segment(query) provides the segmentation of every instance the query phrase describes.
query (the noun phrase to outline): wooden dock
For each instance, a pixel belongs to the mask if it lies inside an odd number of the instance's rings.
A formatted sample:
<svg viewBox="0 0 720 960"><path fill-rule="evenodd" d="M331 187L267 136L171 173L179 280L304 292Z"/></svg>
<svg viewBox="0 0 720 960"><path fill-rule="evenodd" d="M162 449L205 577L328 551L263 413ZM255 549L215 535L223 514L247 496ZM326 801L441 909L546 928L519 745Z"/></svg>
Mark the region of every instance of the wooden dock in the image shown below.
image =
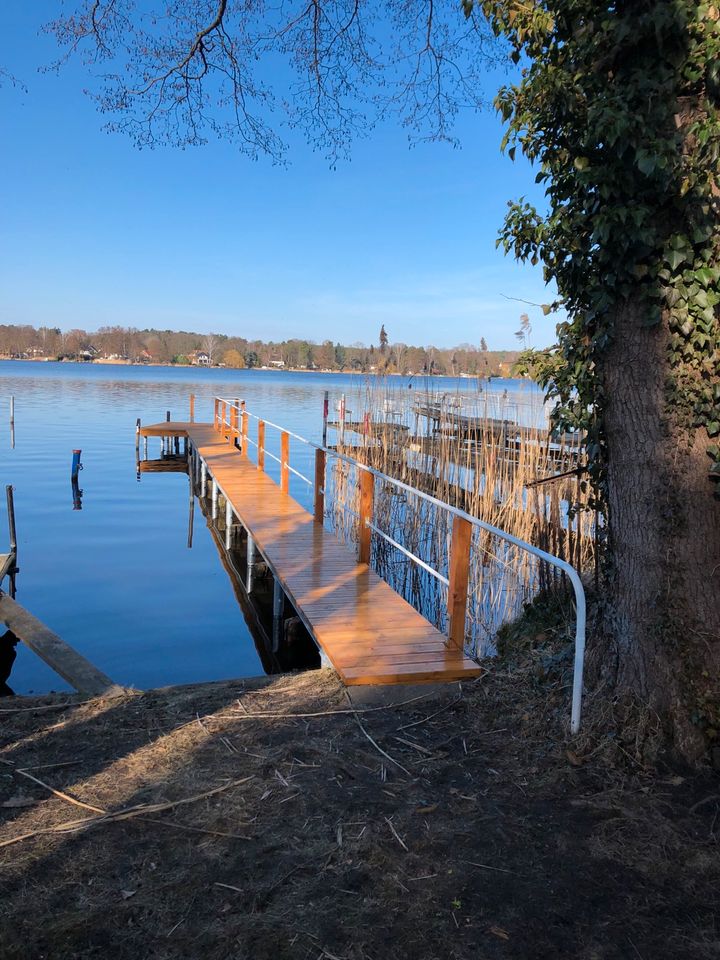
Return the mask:
<svg viewBox="0 0 720 960"><path fill-rule="evenodd" d="M317 645L346 684L380 684L446 681L476 677L483 672L476 662L465 656L461 648L438 631L364 563L287 493L287 478L280 486L211 424L173 421L138 427L140 437L187 437L192 448L246 530Z"/></svg>

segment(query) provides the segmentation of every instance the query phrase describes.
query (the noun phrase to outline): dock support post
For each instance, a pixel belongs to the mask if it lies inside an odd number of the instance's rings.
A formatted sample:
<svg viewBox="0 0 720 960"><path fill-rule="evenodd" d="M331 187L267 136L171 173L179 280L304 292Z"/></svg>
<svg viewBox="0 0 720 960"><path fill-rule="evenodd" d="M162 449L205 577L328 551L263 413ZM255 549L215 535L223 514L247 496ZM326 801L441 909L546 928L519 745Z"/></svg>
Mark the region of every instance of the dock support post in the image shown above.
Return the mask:
<svg viewBox="0 0 720 960"><path fill-rule="evenodd" d="M139 459L140 435L141 422L141 418L137 418L136 423L136 438L135 443L136 461L140 460Z"/></svg>
<svg viewBox="0 0 720 960"><path fill-rule="evenodd" d="M261 419L258 423L258 437L257 441L258 445L257 464L258 470L264 470L265 464L265 422Z"/></svg>
<svg viewBox="0 0 720 960"><path fill-rule="evenodd" d="M273 592L273 615L272 638L272 652L277 654L280 644L280 637L282 626L282 619L284 598L284 594L281 586L279 580L275 577Z"/></svg>
<svg viewBox="0 0 720 960"><path fill-rule="evenodd" d="M372 531L369 525L373 517L374 478L373 474L366 470L361 470L359 482L360 489L359 508L358 559L360 563L369 564L371 555L371 539Z"/></svg>
<svg viewBox="0 0 720 960"><path fill-rule="evenodd" d="M255 542L248 532L247 537L247 551L246 586L246 590L249 596L253 588L253 581L256 553Z"/></svg>
<svg viewBox="0 0 720 960"><path fill-rule="evenodd" d="M147 459L148 455L148 439L146 435L144 438L143 451L144 449L144 459Z"/></svg>
<svg viewBox="0 0 720 960"><path fill-rule="evenodd" d="M231 545L233 512L231 502L226 499L225 520L225 547L229 552Z"/></svg>
<svg viewBox="0 0 720 960"><path fill-rule="evenodd" d="M207 495L207 466L204 460L201 463L201 496L204 500Z"/></svg>
<svg viewBox="0 0 720 960"><path fill-rule="evenodd" d="M212 519L214 522L217 518L218 502L218 486L216 481L213 477L212 484Z"/></svg>
<svg viewBox="0 0 720 960"><path fill-rule="evenodd" d="M289 493L289 439L289 434L285 431L281 431L281 492L285 493Z"/></svg>
<svg viewBox="0 0 720 960"><path fill-rule="evenodd" d="M195 395L190 393L189 404L189 416L190 422L194 422L195 406Z"/></svg>
<svg viewBox="0 0 720 960"><path fill-rule="evenodd" d="M472 527L470 522L461 517L455 516L453 522L449 564L448 608L448 636L451 643L462 650L465 642L465 626Z"/></svg>
<svg viewBox="0 0 720 960"><path fill-rule="evenodd" d="M324 507L326 454L324 449L317 448L315 452L314 502L314 521L322 525L324 521Z"/></svg>

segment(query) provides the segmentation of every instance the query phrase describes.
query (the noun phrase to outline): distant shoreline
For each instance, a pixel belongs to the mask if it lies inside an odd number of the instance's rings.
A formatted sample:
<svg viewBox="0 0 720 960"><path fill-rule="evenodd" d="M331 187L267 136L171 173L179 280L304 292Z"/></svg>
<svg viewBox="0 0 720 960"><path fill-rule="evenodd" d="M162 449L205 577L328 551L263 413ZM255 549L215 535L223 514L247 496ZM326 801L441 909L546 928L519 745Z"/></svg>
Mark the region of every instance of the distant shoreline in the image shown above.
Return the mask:
<svg viewBox="0 0 720 960"><path fill-rule="evenodd" d="M465 380L472 381L511 380L521 382L527 378L508 376L494 375L488 378L477 374L469 374L411 373L342 370L314 369L270 366L232 367L223 365L187 364L166 363L149 361L140 362L102 358L91 360L74 360L66 359L60 360L55 357L10 357L0 355L0 361L24 363L56 363L64 365L73 364L79 366L129 366L143 368L161 368L191 370L216 370L240 372L249 371L258 371L276 373L288 373L365 376L412 378L429 376L435 379Z"/></svg>

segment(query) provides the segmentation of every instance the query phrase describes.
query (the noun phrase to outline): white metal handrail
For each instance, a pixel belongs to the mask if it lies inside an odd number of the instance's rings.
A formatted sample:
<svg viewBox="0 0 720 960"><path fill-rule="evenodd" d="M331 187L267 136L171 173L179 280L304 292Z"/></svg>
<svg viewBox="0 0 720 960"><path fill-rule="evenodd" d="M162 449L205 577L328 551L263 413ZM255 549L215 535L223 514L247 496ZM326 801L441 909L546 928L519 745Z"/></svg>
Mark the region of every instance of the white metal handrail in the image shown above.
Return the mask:
<svg viewBox="0 0 720 960"><path fill-rule="evenodd" d="M237 401L216 397L216 402L225 404L250 417L284 433L313 449L322 451L327 456L331 456L398 488L414 495L434 505L452 516L458 517L479 528L533 555L566 574L573 588L575 597L576 619L574 669L571 715L571 733L576 734L580 728L585 647L586 639L586 601L584 588L578 571L568 562L537 547L458 508L360 462L340 452L309 440L272 422L251 413L239 405ZM423 566L427 567L426 563L405 549L401 548L411 559ZM437 571L429 570L434 575L442 577ZM373 529L371 522L367 519L366 524ZM232 430L232 424L226 423ZM305 481L309 480L300 474Z"/></svg>

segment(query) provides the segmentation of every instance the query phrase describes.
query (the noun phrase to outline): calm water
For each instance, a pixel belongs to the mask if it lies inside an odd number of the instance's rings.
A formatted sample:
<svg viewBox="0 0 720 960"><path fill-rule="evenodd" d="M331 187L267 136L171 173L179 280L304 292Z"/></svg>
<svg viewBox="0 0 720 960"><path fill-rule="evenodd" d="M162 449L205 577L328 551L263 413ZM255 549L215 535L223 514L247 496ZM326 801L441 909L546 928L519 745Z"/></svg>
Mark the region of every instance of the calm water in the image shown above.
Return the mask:
<svg viewBox="0 0 720 960"><path fill-rule="evenodd" d="M330 390L331 411L343 392L348 395L348 409L358 413L366 383L364 376L263 371L237 371L0 361L0 552L8 546L4 485L14 485L19 547L18 601L119 683L142 687L256 675L263 672L253 643L201 513L196 509L193 548L187 549L188 481L183 474L145 474L138 483L135 468L135 419L157 423L169 409L174 419L187 419L189 393L196 394L196 420L211 420L214 395L245 398L248 409L316 441L321 438L323 390ZM49 668L21 645L9 684L19 693L69 689ZM414 378L411 389L473 392L477 386L469 380ZM82 448L82 510L73 510L70 470L73 448ZM523 398L538 394L530 384L496 380L492 390ZM310 476L310 452L292 443L291 464ZM290 493L309 506L308 488L293 476ZM15 448L10 447L9 396L15 395ZM279 439L268 429L267 448L279 452ZM409 381L393 376L392 389L406 390ZM159 441L150 439L149 456L159 456ZM268 473L277 475L278 465L268 460Z"/></svg>

